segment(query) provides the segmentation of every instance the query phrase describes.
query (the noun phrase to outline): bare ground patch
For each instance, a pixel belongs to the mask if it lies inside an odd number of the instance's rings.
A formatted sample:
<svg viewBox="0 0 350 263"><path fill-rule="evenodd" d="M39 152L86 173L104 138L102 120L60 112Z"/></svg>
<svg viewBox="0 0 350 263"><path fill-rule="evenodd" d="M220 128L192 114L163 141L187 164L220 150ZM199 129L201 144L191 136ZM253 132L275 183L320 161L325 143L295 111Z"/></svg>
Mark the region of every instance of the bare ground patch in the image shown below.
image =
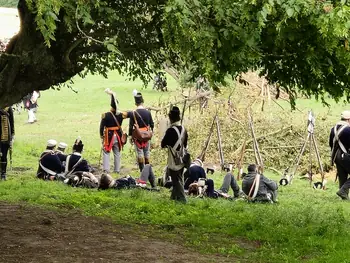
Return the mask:
<svg viewBox="0 0 350 263"><path fill-rule="evenodd" d="M175 262L194 262L235 262L224 257L212 255L203 255L171 242L148 237L138 228L115 224L107 220L84 216L75 211L62 213L25 205L14 205L0 202L0 262L72 262Z"/></svg>

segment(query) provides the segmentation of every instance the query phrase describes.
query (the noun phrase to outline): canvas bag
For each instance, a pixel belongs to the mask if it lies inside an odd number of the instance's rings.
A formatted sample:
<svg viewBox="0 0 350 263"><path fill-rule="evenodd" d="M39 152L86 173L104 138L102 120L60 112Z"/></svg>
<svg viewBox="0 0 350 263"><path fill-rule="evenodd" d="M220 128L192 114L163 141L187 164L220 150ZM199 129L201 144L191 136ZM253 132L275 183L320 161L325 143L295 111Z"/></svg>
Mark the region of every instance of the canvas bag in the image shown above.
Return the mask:
<svg viewBox="0 0 350 263"><path fill-rule="evenodd" d="M132 138L133 138L141 142L145 142L150 141L153 135L152 131L150 131L150 129L146 124L138 112L136 111L133 111L134 121L134 128L132 132ZM136 112L141 119L145 126L145 128L139 128L135 115L135 112Z"/></svg>
<svg viewBox="0 0 350 263"><path fill-rule="evenodd" d="M180 135L179 129L175 126L171 127L175 130L178 136L178 140L177 141L173 147L168 147L173 159L173 165L178 166L182 167L189 168L189 167L191 163L191 158L187 148L184 147L184 139L185 129L182 125L181 133ZM169 164L169 168L172 169L172 164ZM180 149L178 151L176 150L180 145Z"/></svg>
<svg viewBox="0 0 350 263"><path fill-rule="evenodd" d="M341 121L334 126L334 131L333 146L331 154L331 166L333 166L335 161L335 160L338 150L340 150L344 153L346 154L348 153L347 150L339 138L341 134L344 130L345 128L349 127L348 123ZM339 129L337 129L337 126L340 125Z"/></svg>

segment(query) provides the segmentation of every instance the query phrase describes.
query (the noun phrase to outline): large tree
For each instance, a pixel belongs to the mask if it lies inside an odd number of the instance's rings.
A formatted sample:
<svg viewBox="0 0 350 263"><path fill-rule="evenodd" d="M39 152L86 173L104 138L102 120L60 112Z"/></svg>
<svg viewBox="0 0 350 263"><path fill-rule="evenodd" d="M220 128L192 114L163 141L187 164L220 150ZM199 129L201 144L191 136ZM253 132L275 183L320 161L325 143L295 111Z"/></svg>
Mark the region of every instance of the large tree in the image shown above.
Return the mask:
<svg viewBox="0 0 350 263"><path fill-rule="evenodd" d="M328 93L336 99L343 97L350 98L348 35L350 26L350 8L346 1L298 0L148 0L20 0L18 6L21 22L21 31L11 41L6 50L0 57L0 105L7 105L16 101L33 89L43 90L65 82L75 75L88 72L104 74L112 68L146 80L154 68L159 68L165 60L180 70L182 66L195 69L195 74L204 74L211 81L223 81L228 74L235 77L240 73L251 69L258 70L272 82L277 83L294 97L298 90L322 98Z"/></svg>
<svg viewBox="0 0 350 263"><path fill-rule="evenodd" d="M0 54L0 106L12 104L17 101L26 94L36 89L43 90L64 83L77 74L84 74L88 72L106 75L108 70L116 69L122 72L129 72L134 77L141 77L144 81L153 68L157 68L164 61L163 40L161 31L162 13L164 8L165 0L148 0L144 1L134 0L105 1L93 0L19 0L18 7L21 27L19 33L12 38L4 53Z"/></svg>

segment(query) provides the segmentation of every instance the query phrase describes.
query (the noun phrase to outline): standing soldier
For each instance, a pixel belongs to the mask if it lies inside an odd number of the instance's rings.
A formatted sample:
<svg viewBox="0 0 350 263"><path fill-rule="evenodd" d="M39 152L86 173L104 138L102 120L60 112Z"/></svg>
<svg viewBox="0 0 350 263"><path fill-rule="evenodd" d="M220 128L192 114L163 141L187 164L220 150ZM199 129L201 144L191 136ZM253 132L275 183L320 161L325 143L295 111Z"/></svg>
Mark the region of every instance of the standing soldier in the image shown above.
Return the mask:
<svg viewBox="0 0 350 263"><path fill-rule="evenodd" d="M28 108L28 123L32 124L37 121L35 114L37 111L37 105L38 107L37 101L40 96L40 92L38 91L33 91L33 92L30 99L28 103L29 107Z"/></svg>
<svg viewBox="0 0 350 263"><path fill-rule="evenodd" d="M100 125L100 136L102 141L103 149L103 169L106 173L110 173L110 151L113 150L114 160L114 172L120 173L121 161L121 152L122 148L125 143L121 127L123 120L123 114L117 114L117 102L115 99L115 95L110 89L106 89L105 92L111 95L111 110L108 112L102 114Z"/></svg>
<svg viewBox="0 0 350 263"><path fill-rule="evenodd" d="M130 118L129 125L129 136L131 136L130 142L135 145L135 149L137 157L138 165L141 173L145 164L149 164L150 160L150 141L141 141L137 139L132 137L134 129L138 126L139 130L145 130L153 132L154 124L152 116L149 110L146 109L143 105L144 101L141 93L137 92L134 92L135 105L137 106L136 110L127 112L123 112L123 118Z"/></svg>
<svg viewBox="0 0 350 263"><path fill-rule="evenodd" d="M186 129L181 124L180 111L177 106L173 106L168 115L171 123L171 127L167 129L166 133L161 142L161 148L168 148L168 171L172 181L172 188L171 199L182 202L186 202L186 199L184 191L184 179L183 173L185 164L182 162L178 162L176 159L177 154L185 148L187 148L187 143L188 137Z"/></svg>
<svg viewBox="0 0 350 263"><path fill-rule="evenodd" d="M1 180L6 180L7 158L8 151L12 146L12 145L14 138L14 122L13 111L11 107L7 107L4 109L0 109L0 137L1 159Z"/></svg>
<svg viewBox="0 0 350 263"><path fill-rule="evenodd" d="M329 145L332 151L331 158L331 162L332 166L335 163L337 170L337 177L339 181L339 190L336 194L344 200L348 200L349 196L350 180L348 180L348 176L350 173L350 159L349 155L350 147L350 111L343 111L341 114L341 120L331 129L329 141Z"/></svg>

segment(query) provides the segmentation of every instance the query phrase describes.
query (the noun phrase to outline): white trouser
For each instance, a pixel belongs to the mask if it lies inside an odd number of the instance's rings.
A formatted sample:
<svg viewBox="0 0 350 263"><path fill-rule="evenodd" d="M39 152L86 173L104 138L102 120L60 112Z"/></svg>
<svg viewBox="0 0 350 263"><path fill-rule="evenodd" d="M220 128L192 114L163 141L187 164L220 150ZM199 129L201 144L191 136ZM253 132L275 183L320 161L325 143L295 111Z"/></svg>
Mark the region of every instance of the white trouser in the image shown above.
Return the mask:
<svg viewBox="0 0 350 263"><path fill-rule="evenodd" d="M114 157L114 172L120 173L121 159L121 154L120 152L118 140L114 134L114 142L112 148L113 153ZM103 150L103 170L109 173L110 171L110 153Z"/></svg>
<svg viewBox="0 0 350 263"><path fill-rule="evenodd" d="M28 112L28 122L30 123L34 123L32 122L36 121L35 110L35 108L31 108L33 109L29 109Z"/></svg>

